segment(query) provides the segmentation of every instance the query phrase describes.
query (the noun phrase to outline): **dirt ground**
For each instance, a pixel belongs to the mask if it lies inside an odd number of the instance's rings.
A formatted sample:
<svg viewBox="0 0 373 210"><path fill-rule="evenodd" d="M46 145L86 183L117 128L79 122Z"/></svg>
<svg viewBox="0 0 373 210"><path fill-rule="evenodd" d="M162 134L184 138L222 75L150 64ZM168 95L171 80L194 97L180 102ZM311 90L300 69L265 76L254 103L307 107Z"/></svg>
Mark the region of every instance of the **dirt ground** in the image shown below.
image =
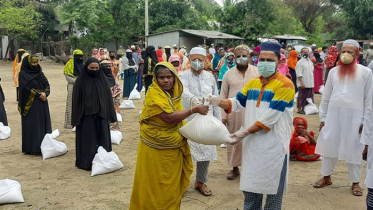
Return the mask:
<svg viewBox="0 0 373 210"><path fill-rule="evenodd" d="M137 108L130 110L122 110L123 121L120 125L124 140L120 145L113 145L113 149L118 155L124 165L124 169L109 174L90 177L90 172L75 168L75 133L70 130L64 129L64 120L66 93L66 81L63 75L63 65L49 62L42 62L41 64L51 86L51 93L48 99L49 103L53 129L59 129L61 133L57 140L67 143L68 153L62 156L43 161L41 156L24 155L21 151L21 129L20 116L17 110L16 93L12 80L12 64L8 62L0 62L0 72L1 82L6 98L5 103L9 124L12 130L10 139L0 141L0 179L12 179L20 182L25 202L17 204L0 205L0 209L8 210L15 209L128 209L129 205L136 161L137 148L139 139L139 112L142 108L142 100L133 101ZM352 196L348 179L347 165L343 162L338 163L332 176L334 185L321 189L316 189L311 186L320 176L321 161L311 162L291 161L290 165L288 191L283 200L283 210L297 210L307 209L311 210L358 209L365 209L365 198L367 191L364 184L361 186L365 188L363 197ZM233 181L226 180L226 175L230 169L227 164L226 157L226 150L218 147L218 161L210 163L210 169L209 180L207 184L212 191L213 195L209 197L204 197L193 188L195 172L192 176L192 181L182 201L182 210L231 210L243 209L243 196L239 188L239 178ZM310 129L314 130L318 135L319 115L307 116ZM316 103L319 104L321 96L315 95ZM364 183L365 171L364 166L361 182Z"/></svg>

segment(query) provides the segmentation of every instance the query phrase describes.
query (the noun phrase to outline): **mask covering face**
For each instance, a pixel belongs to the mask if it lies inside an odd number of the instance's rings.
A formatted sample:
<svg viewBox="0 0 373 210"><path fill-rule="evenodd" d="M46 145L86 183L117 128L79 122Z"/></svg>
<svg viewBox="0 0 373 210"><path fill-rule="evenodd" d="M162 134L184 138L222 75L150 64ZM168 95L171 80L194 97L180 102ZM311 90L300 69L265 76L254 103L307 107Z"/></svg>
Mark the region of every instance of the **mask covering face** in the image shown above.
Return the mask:
<svg viewBox="0 0 373 210"><path fill-rule="evenodd" d="M235 64L235 60L233 58L232 60L228 60L228 64L226 65L230 66L233 66Z"/></svg>
<svg viewBox="0 0 373 210"><path fill-rule="evenodd" d="M304 58L308 58L308 53L306 53L301 56Z"/></svg>
<svg viewBox="0 0 373 210"><path fill-rule="evenodd" d="M191 61L191 68L195 70L196 71L198 71L204 68L204 64L203 61L197 59L193 61Z"/></svg>
<svg viewBox="0 0 373 210"><path fill-rule="evenodd" d="M353 56L349 55L351 54L346 53L342 53L341 56L341 62L344 64L349 64L353 62Z"/></svg>
<svg viewBox="0 0 373 210"><path fill-rule="evenodd" d="M114 56L110 56L111 59L114 59L116 57Z"/></svg>
<svg viewBox="0 0 373 210"><path fill-rule="evenodd" d="M260 74L261 75L265 78L267 78L273 75L276 71L276 62L259 62L257 68L258 66L258 70Z"/></svg>
<svg viewBox="0 0 373 210"><path fill-rule="evenodd" d="M94 77L98 75L100 71L98 70L93 70L87 69L87 72L89 76Z"/></svg>
<svg viewBox="0 0 373 210"><path fill-rule="evenodd" d="M248 57L244 57L240 56L242 57L237 57L236 62L238 65L246 65L248 61Z"/></svg>

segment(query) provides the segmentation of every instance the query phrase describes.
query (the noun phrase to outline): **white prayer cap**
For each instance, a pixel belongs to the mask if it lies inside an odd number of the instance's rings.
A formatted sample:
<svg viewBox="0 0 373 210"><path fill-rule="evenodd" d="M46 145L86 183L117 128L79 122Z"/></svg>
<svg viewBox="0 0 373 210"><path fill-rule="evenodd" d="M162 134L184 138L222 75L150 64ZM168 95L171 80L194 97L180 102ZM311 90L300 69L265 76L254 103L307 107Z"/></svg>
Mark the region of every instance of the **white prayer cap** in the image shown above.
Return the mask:
<svg viewBox="0 0 373 210"><path fill-rule="evenodd" d="M344 41L342 46L344 46L348 44L352 45L359 49L360 47L359 43L355 40L351 39L346 40Z"/></svg>
<svg viewBox="0 0 373 210"><path fill-rule="evenodd" d="M191 49L189 54L192 55L197 55L195 54L199 55L197 54L201 55L206 56L206 50L204 48L200 47L195 47Z"/></svg>
<svg viewBox="0 0 373 210"><path fill-rule="evenodd" d="M131 45L131 48L136 48L135 45Z"/></svg>
<svg viewBox="0 0 373 210"><path fill-rule="evenodd" d="M175 44L173 44L173 47L177 47L177 45Z"/></svg>
<svg viewBox="0 0 373 210"><path fill-rule="evenodd" d="M370 42L370 46L373 46L373 42Z"/></svg>
<svg viewBox="0 0 373 210"><path fill-rule="evenodd" d="M127 49L126 52L133 52L129 49Z"/></svg>
<svg viewBox="0 0 373 210"><path fill-rule="evenodd" d="M316 47L316 44L312 44L311 46Z"/></svg>

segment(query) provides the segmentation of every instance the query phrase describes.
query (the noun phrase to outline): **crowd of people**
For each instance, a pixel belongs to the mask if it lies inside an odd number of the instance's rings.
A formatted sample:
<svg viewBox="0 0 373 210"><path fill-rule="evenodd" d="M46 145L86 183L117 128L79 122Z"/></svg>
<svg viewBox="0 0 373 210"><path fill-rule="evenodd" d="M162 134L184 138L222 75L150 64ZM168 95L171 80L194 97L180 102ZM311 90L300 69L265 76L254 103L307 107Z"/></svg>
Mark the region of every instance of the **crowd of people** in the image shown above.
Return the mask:
<svg viewBox="0 0 373 210"><path fill-rule="evenodd" d="M100 145L108 152L112 150L110 130L120 130L117 120L121 98L126 101L136 85L139 92L144 88L146 94L140 120L140 137L130 209L179 209L182 198L190 182L194 161L196 165L195 189L205 196L212 196L212 190L207 186L210 162L217 159L216 145L203 145L183 137L178 130L198 114L214 116L228 128L232 142L220 146L226 149L228 166L232 168L226 176L229 181L240 177L240 188L244 196L244 209L262 209L263 195L267 195L264 209L281 209L283 193L286 187L288 160L309 161L322 160L321 177L312 187L321 188L332 184L331 176L338 159L348 162L349 179L352 183L351 193L356 196L362 196L362 189L359 184L361 176L363 159L368 160L366 177L368 190L367 201L368 209L373 209L373 172L370 166L373 159L372 143L373 139L373 126L372 101L373 97L372 69L358 63L372 62L373 45L361 61L360 44L354 40L346 40L339 51L336 45L316 49L316 45L312 45L310 50L306 47L297 52L291 45L283 46L275 42L264 42L253 49L244 44L231 48L216 47L212 44L209 48L198 46L190 49L189 54L184 46L149 47L142 49L133 45L125 49L121 47L115 52L104 48L94 49L84 63L84 54L80 49L73 50L73 58L68 61L63 71L67 84L67 94L64 126L68 129L76 128L76 168L91 170L93 159ZM22 126L22 152L26 154L41 154L40 146L45 134L53 132L47 98L51 92L49 83L40 66L38 57L19 49L13 67L13 74ZM313 101L314 93L323 93L319 109L320 121L320 131L317 139L314 131L309 130L306 117L292 117L296 97L297 113L302 115L310 97ZM0 121L7 124L4 106L0 103ZM0 93L0 102L5 100L4 95Z"/></svg>

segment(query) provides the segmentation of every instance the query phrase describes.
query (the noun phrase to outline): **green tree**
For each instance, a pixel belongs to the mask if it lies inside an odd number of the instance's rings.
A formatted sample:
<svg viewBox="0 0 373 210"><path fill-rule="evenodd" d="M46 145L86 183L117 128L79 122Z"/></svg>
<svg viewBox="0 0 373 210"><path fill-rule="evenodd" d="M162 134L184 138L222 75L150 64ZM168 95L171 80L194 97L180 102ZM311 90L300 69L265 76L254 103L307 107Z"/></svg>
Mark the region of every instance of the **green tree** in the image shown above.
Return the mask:
<svg viewBox="0 0 373 210"><path fill-rule="evenodd" d="M38 24L40 21L41 15L34 10L31 4L31 1L23 0L0 0L0 34L9 36L10 38L9 45L7 46L6 55L8 52L9 46L12 46L14 39L21 37L31 39L36 39L38 32Z"/></svg>
<svg viewBox="0 0 373 210"><path fill-rule="evenodd" d="M373 39L373 29L372 25L373 21L373 0L331 0L331 2L337 5L341 10L342 14L339 14L338 18L340 23L342 27L340 27L337 34L338 38L345 39L349 38L360 39Z"/></svg>

